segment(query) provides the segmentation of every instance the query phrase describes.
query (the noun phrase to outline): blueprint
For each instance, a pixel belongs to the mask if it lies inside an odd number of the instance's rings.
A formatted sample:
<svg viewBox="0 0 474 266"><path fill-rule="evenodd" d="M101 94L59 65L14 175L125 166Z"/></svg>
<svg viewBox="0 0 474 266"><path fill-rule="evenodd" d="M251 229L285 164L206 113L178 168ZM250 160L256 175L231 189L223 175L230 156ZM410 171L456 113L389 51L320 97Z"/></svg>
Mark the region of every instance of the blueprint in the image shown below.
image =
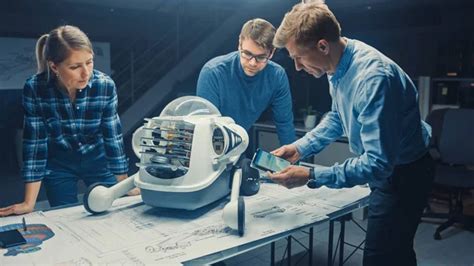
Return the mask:
<svg viewBox="0 0 474 266"><path fill-rule="evenodd" d="M313 190L303 187L290 190L275 184L263 184L260 191L257 195L245 198L246 214L245 233L243 237L225 225L222 219L222 208L227 203L225 199L210 206L193 211L177 210L150 207L142 203L140 196L120 198L109 211L100 215L91 215L81 206L31 214L26 220L30 223L45 223L56 235L44 243L41 251L28 254L20 254L14 257L5 256L0 249L0 265L16 265L20 264L31 265L35 262L39 263L69 265L116 264L175 264L236 247L290 230L328 219L327 215L343 207L368 195L368 189L360 187L343 190L335 190L324 188ZM0 226L6 223L16 223L22 218L16 217L0 218Z"/></svg>

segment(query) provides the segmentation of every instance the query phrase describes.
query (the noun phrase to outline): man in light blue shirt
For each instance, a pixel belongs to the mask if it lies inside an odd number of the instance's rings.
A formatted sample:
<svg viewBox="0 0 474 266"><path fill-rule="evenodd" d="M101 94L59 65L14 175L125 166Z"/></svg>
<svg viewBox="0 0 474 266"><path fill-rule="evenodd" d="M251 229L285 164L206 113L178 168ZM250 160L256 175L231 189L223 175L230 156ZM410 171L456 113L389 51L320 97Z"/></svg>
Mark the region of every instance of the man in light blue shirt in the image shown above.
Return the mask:
<svg viewBox="0 0 474 266"><path fill-rule="evenodd" d="M282 67L270 60L275 50L272 43L275 32L273 25L265 20L256 18L246 22L242 28L239 38L239 46L237 51L214 58L205 64L200 73L197 84L197 95L208 100L218 108L222 115L231 117L238 124L248 131L255 122L267 108L271 108L279 139L281 145L292 143L295 139L295 132L293 122L292 102L287 75Z"/></svg>
<svg viewBox="0 0 474 266"><path fill-rule="evenodd" d="M371 189L368 212L368 224L364 254L364 265L416 265L416 257L413 247L413 239L432 184L432 161L427 153L431 132L431 127L420 119L417 90L407 74L395 63L374 48L359 41L341 37L339 24L335 17L325 4L319 3L298 4L286 15L275 36L274 43L275 47L285 47L294 61L297 70L304 70L317 78L327 73L332 101L332 108L317 127L292 144L277 149L273 153L294 162L300 159L319 152L330 143L343 136L348 136L350 150L358 156L346 160L341 164L337 163L330 167L319 166L311 169L298 166L291 166L278 173L269 175L276 182L290 188L307 184L311 188L316 188L324 185L333 188L349 187L368 183Z"/></svg>

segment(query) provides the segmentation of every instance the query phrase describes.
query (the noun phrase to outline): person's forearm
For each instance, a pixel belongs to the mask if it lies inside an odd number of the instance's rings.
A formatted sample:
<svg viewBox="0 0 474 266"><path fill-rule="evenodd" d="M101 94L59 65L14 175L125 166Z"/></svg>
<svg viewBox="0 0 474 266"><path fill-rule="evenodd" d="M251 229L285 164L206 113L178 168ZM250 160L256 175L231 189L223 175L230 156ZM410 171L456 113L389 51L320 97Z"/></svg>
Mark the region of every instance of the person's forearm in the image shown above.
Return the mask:
<svg viewBox="0 0 474 266"><path fill-rule="evenodd" d="M127 194L129 196L133 196L140 195L140 189L134 185L133 184L133 189L129 190ZM124 180L128 178L128 174L124 174L120 175L116 175L116 178L118 182L124 181Z"/></svg>
<svg viewBox="0 0 474 266"><path fill-rule="evenodd" d="M309 132L305 134L305 136L294 142L302 158L306 158L307 156L317 154L329 144L342 136L343 132L342 125L337 114L333 112L329 112L321 121L316 127Z"/></svg>
<svg viewBox="0 0 474 266"><path fill-rule="evenodd" d="M40 189L41 185L41 181L37 181L37 182L26 183L25 186L25 195L24 202L31 206L33 208L34 208Z"/></svg>
<svg viewBox="0 0 474 266"><path fill-rule="evenodd" d="M116 175L116 178L118 182L122 181L127 178L128 178L128 175L126 174L122 174L120 175Z"/></svg>

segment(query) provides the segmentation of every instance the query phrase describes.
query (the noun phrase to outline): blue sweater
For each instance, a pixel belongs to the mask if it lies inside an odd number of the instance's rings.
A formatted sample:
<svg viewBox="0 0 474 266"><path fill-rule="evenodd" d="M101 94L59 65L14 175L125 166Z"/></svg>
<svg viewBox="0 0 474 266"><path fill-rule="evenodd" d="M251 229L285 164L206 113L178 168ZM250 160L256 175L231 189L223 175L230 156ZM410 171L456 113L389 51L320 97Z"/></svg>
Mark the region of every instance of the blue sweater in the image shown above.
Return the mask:
<svg viewBox="0 0 474 266"><path fill-rule="evenodd" d="M234 119L236 123L249 130L265 109L271 107L273 115L273 120L276 126L280 144L287 144L292 143L295 139L295 132L293 123L292 102L288 79L284 70L280 65L270 61L264 69L253 77L247 76L241 66L238 51L214 58L205 64L200 73L197 85L197 95L208 100L216 106L223 116L228 116Z"/></svg>

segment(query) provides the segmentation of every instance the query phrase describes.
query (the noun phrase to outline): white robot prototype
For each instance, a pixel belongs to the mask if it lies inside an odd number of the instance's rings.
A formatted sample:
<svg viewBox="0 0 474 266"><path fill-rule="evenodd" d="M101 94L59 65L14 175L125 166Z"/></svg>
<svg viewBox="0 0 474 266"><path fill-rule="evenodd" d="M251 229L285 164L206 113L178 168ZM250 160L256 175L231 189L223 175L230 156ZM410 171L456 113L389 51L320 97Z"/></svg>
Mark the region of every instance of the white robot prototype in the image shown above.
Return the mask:
<svg viewBox="0 0 474 266"><path fill-rule="evenodd" d="M244 200L240 195L248 196L257 193L259 188L258 172L250 167L250 159L240 159L241 155L247 148L249 139L246 131L229 117L223 117L214 105L205 99L194 96L186 96L174 100L165 107L159 116L146 120L145 124L134 132L132 142L134 152L140 158L139 171L125 180L113 186L108 188L98 183L90 186L84 196L84 205L86 210L94 214L101 213L110 208L114 200L122 196L135 187L140 188L142 200L145 204L157 207L191 210L201 208L226 196L231 192L230 202L224 207L223 214L224 222L231 228L238 231L240 236L244 234L245 214L245 207Z"/></svg>

